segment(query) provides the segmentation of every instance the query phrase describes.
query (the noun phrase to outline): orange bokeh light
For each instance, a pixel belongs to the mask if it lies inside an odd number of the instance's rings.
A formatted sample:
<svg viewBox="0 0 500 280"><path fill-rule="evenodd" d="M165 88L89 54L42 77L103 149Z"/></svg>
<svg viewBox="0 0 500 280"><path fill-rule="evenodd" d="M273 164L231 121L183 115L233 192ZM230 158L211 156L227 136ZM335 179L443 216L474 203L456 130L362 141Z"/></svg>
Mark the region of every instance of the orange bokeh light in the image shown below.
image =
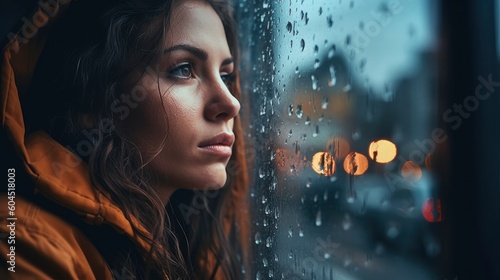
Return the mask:
<svg viewBox="0 0 500 280"><path fill-rule="evenodd" d="M402 176L407 180L410 181L418 181L422 176L422 171L419 165L411 161L408 161L403 164L401 171Z"/></svg>
<svg viewBox="0 0 500 280"><path fill-rule="evenodd" d="M313 156L311 164L312 168L316 173L327 176L331 176L334 174L335 170L335 162L333 156L328 152L318 152Z"/></svg>
<svg viewBox="0 0 500 280"><path fill-rule="evenodd" d="M339 137L333 137L328 140L326 146L327 151L329 151L334 157L334 158L338 160L343 158L348 154L350 150L350 146L348 142L348 141L343 138Z"/></svg>
<svg viewBox="0 0 500 280"><path fill-rule="evenodd" d="M368 168L368 159L363 155L359 153L355 152L354 152L347 155L344 161L344 166L343 164L344 169L348 174L353 175L361 175L365 173Z"/></svg>
<svg viewBox="0 0 500 280"><path fill-rule="evenodd" d="M387 163L391 161L395 158L397 154L397 150L396 145L392 142L388 140L382 139L371 142L369 148L369 154L370 158L376 162L381 163Z"/></svg>

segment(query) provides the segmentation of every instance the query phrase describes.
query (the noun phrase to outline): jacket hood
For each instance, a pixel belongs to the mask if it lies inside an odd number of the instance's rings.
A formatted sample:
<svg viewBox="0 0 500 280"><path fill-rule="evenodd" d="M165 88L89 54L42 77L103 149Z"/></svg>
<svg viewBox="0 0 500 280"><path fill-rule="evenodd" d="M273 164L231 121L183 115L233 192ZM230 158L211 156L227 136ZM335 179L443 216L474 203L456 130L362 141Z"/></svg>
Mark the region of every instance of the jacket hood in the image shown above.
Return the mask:
<svg viewBox="0 0 500 280"><path fill-rule="evenodd" d="M147 251L150 245L134 233L131 222L126 218L124 214L112 201L109 196L98 191L91 183L87 165L76 155L49 136L46 132L40 131L34 132L27 135L20 99L26 92L33 74L36 63L40 55L46 40L46 34L50 31L51 25L71 2L66 0L53 0L45 2L39 1L35 10L29 17L22 17L22 25L16 31L8 34L9 42L4 46L1 62L1 81L0 85L1 105L0 119L4 136L13 148L15 156L21 160L21 164L27 175L34 183L35 189L22 191L44 196L52 201L82 216L87 223L96 225L103 224L108 224L115 228L119 233L125 233ZM137 228L142 228L138 222L132 219Z"/></svg>

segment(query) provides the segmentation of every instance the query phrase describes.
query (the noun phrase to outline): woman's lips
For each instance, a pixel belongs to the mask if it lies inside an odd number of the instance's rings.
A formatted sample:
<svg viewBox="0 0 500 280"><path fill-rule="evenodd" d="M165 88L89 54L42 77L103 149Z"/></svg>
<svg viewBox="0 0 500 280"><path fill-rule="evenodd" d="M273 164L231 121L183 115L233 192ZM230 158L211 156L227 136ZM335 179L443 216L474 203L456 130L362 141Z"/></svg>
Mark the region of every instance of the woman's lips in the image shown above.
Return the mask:
<svg viewBox="0 0 500 280"><path fill-rule="evenodd" d="M234 134L230 134L225 132L218 134L212 138L202 142L199 146L203 151L216 155L224 157L230 157L232 154L232 146L235 140Z"/></svg>

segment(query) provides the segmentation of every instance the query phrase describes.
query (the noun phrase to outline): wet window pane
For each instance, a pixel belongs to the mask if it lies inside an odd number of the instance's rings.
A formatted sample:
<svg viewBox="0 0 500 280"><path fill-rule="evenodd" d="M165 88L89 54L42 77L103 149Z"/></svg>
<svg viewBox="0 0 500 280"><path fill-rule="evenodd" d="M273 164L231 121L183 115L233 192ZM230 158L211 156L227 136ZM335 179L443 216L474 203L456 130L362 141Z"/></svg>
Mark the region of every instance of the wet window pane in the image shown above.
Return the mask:
<svg viewBox="0 0 500 280"><path fill-rule="evenodd" d="M435 117L437 113L436 65L437 7L434 1L389 0L385 1L321 1L286 0L280 1L240 1L237 8L241 22L240 38L242 50L242 84L248 104L242 112L248 122L247 141L255 148L253 185L252 190L254 236L253 279L438 279L438 258L443 249L437 232L441 220L441 208L435 176L432 172L433 152L446 136L442 130L436 128Z"/></svg>

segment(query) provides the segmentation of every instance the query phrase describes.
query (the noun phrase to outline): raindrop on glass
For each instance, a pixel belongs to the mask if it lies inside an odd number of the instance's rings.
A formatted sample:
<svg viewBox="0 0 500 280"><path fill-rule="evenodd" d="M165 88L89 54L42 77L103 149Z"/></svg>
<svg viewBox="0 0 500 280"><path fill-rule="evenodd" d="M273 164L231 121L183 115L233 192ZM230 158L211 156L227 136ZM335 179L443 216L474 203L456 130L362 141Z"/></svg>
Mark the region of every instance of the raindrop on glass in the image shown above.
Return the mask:
<svg viewBox="0 0 500 280"><path fill-rule="evenodd" d="M288 232L288 236L289 238L293 237L293 231L292 226L290 226Z"/></svg>
<svg viewBox="0 0 500 280"><path fill-rule="evenodd" d="M336 46L334 45L333 44L328 53L328 58L333 58L334 54L335 56Z"/></svg>
<svg viewBox="0 0 500 280"><path fill-rule="evenodd" d="M310 125L311 121L309 115L308 117L307 115L306 120L304 124L306 125Z"/></svg>
<svg viewBox="0 0 500 280"><path fill-rule="evenodd" d="M328 15L330 16L327 16L327 24L330 29L332 27L334 22L333 21L332 15Z"/></svg>
<svg viewBox="0 0 500 280"><path fill-rule="evenodd" d="M292 31L292 23L290 22L288 22L286 26L287 31L291 33Z"/></svg>
<svg viewBox="0 0 500 280"><path fill-rule="evenodd" d="M258 231L255 235L255 244L260 244L262 242L260 233Z"/></svg>
<svg viewBox="0 0 500 280"><path fill-rule="evenodd" d="M301 39L300 43L301 49L302 52L305 48L305 43L304 39Z"/></svg>
<svg viewBox="0 0 500 280"><path fill-rule="evenodd" d="M270 213L271 215L271 210L269 204L267 204L265 208L265 214L269 215Z"/></svg>
<svg viewBox="0 0 500 280"><path fill-rule="evenodd" d="M299 228L299 234L298 232L299 237L304 237L304 232L302 228Z"/></svg>
<svg viewBox="0 0 500 280"><path fill-rule="evenodd" d="M323 109L327 109L328 105L328 97L325 96L324 98L323 96L321 108Z"/></svg>
<svg viewBox="0 0 500 280"><path fill-rule="evenodd" d="M310 188L312 184L312 182L311 178L308 177L306 181L306 188Z"/></svg>
<svg viewBox="0 0 500 280"><path fill-rule="evenodd" d="M360 139L361 137L361 132L359 129L355 131L352 135L352 139L356 141Z"/></svg>
<svg viewBox="0 0 500 280"><path fill-rule="evenodd" d="M264 267L268 267L268 261L266 257L262 257L264 258L262 259L263 265Z"/></svg>
<svg viewBox="0 0 500 280"><path fill-rule="evenodd" d="M316 218L315 222L316 226L321 226L322 224L322 217L321 210L318 210L317 215L316 213Z"/></svg>
<svg viewBox="0 0 500 280"><path fill-rule="evenodd" d="M348 231L352 226L352 224L349 214L345 214L344 219L342 223L342 228L346 231Z"/></svg>
<svg viewBox="0 0 500 280"><path fill-rule="evenodd" d="M260 169L259 167L259 176L260 178L264 178L266 175L265 174L265 170L262 166Z"/></svg>
<svg viewBox="0 0 500 280"><path fill-rule="evenodd" d="M272 238L270 237L269 236L266 240L266 247L268 248L272 247Z"/></svg>
<svg viewBox="0 0 500 280"><path fill-rule="evenodd" d="M319 125L317 125L316 124L315 131L312 135L313 137L317 137L319 134Z"/></svg>
<svg viewBox="0 0 500 280"><path fill-rule="evenodd" d="M290 104L288 107L288 115L291 116L292 116L294 111L293 106L293 104Z"/></svg>
<svg viewBox="0 0 500 280"><path fill-rule="evenodd" d="M317 55L319 51L319 49L318 45L315 45L314 48L314 54Z"/></svg>
<svg viewBox="0 0 500 280"><path fill-rule="evenodd" d="M320 67L320 63L319 59L315 59L314 65L314 69L318 69Z"/></svg>
<svg viewBox="0 0 500 280"><path fill-rule="evenodd" d="M312 88L313 90L317 90L318 88L318 81L314 75L311 75L312 84Z"/></svg>
<svg viewBox="0 0 500 280"><path fill-rule="evenodd" d="M300 118L302 118L303 115L302 104L301 104L297 105L296 113L295 111L297 117Z"/></svg>
<svg viewBox="0 0 500 280"><path fill-rule="evenodd" d="M336 85L336 81L337 81L335 69L333 65L330 65L329 67L330 77L329 86L332 87Z"/></svg>

